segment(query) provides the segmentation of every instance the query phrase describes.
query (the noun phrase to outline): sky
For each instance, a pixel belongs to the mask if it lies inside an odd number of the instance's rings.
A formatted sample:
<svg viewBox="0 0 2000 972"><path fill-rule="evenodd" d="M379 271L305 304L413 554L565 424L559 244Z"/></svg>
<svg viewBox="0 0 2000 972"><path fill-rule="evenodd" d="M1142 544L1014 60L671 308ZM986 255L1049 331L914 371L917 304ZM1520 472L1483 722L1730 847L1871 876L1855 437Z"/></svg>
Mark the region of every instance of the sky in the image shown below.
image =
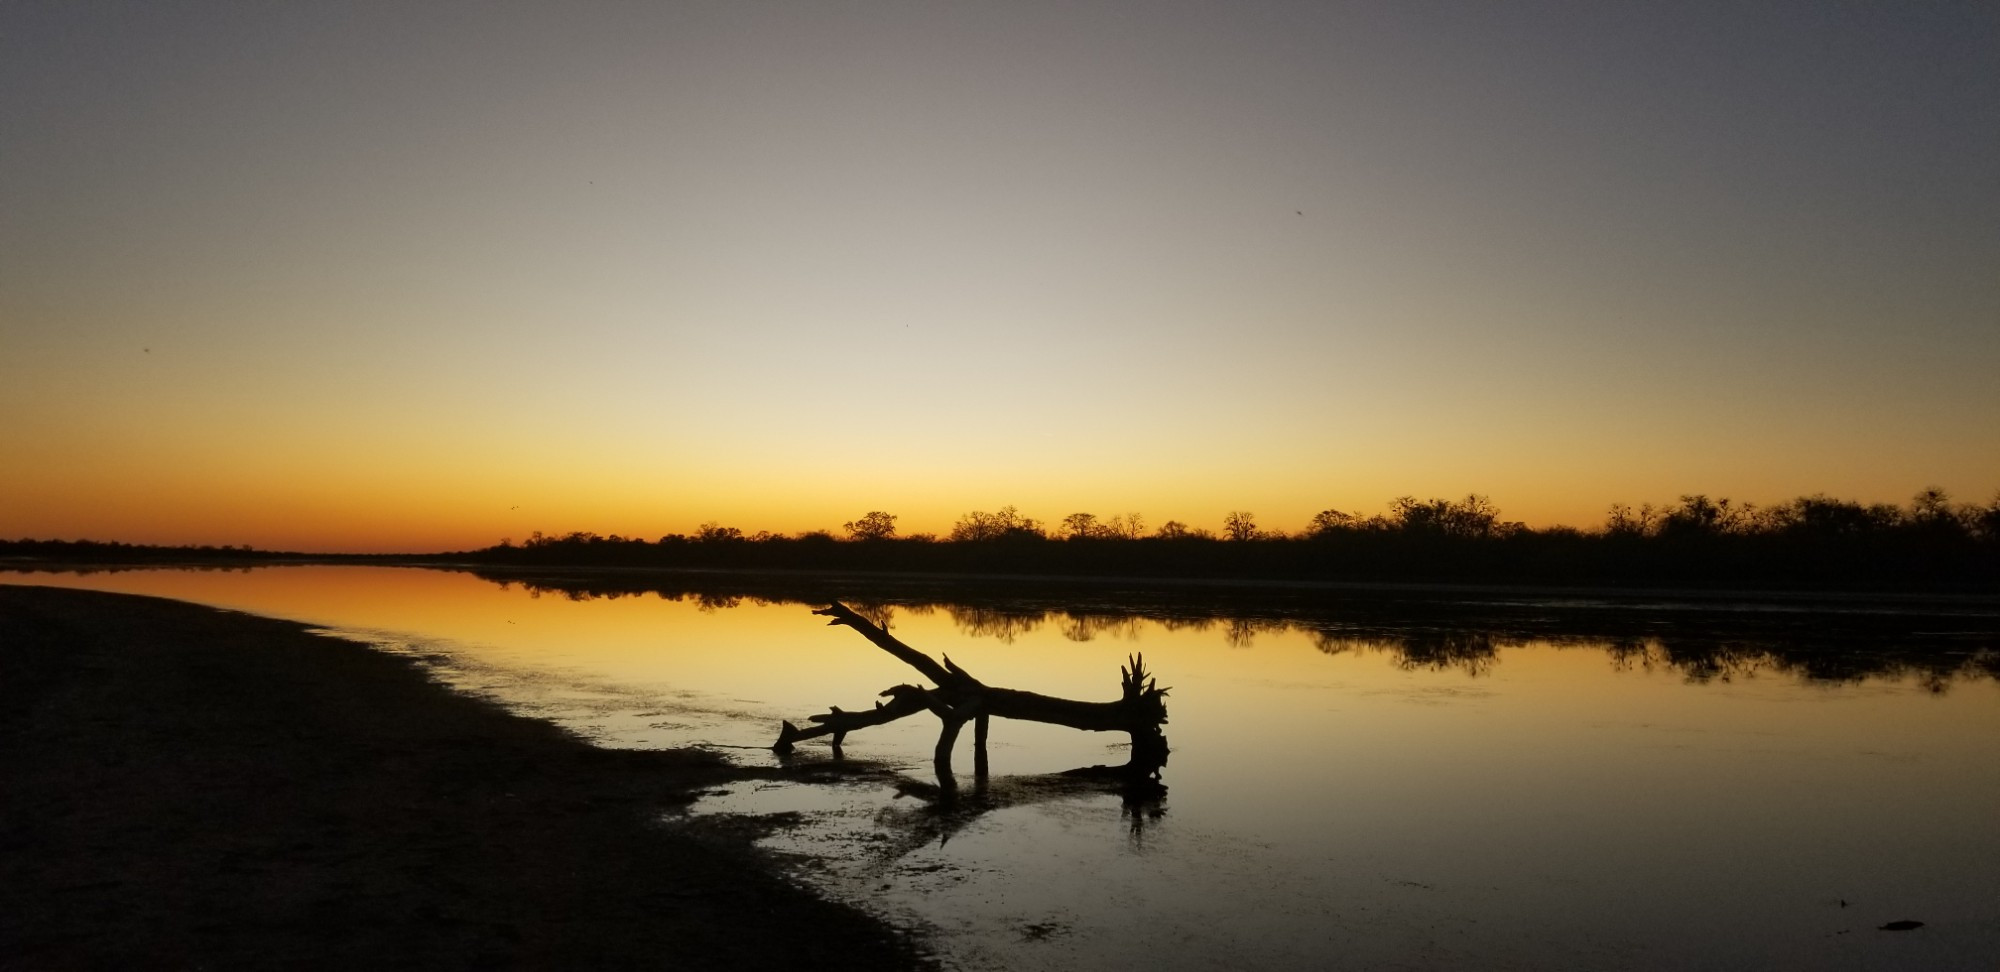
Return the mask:
<svg viewBox="0 0 2000 972"><path fill-rule="evenodd" d="M651 538L713 521L755 532L831 529L872 509L896 513L906 534L1010 504L1049 522L1080 511L1214 527L1233 509L1294 531L1323 508L1373 514L1394 497L1488 495L1509 520L1591 527L1612 503L1664 503L1691 492L1768 504L1810 493L1898 503L1931 484L1980 503L2000 489L2000 10L1991 3L775 3L11 3L0 13L0 535L328 550L443 550L575 530Z"/></svg>

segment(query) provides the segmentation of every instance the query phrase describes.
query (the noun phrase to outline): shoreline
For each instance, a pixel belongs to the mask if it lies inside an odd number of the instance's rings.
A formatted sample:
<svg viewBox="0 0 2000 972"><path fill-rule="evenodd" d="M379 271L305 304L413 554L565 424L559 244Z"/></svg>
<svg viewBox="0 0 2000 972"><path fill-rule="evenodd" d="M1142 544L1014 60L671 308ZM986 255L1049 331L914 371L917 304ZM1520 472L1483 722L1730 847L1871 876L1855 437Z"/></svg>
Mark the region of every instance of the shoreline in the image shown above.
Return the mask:
<svg viewBox="0 0 2000 972"><path fill-rule="evenodd" d="M1541 599L1596 599L1621 603L1665 598L1719 604L1731 602L1813 605L1861 602L1917 608L1956 606L2000 610L2000 588L1990 578L1897 584L1877 580L1777 582L1769 578L1705 582L1680 579L1597 580L1527 576L1364 579L1347 576L1302 576L1245 574L1098 572L1015 570L935 570L824 566L710 566L599 562L508 562L445 554L261 554L246 558L47 559L31 557L0 557L0 569L24 572L119 571L157 569L237 570L294 566L373 566L521 576L672 576L936 586L1007 586L1087 593L1118 588L1166 593L1197 592L1226 596L1245 593L1436 598L1490 596Z"/></svg>
<svg viewBox="0 0 2000 972"><path fill-rule="evenodd" d="M696 567L667 568L623 565L493 565L461 561L427 561L384 565L525 579L577 576L648 576L805 582L831 586L846 583L940 589L986 586L993 588L1085 594L1121 590L1172 596L1192 592L1224 597L1241 595L1385 597L1443 601L1477 597L1535 600L1599 600L1614 608L1668 599L1706 606L1744 605L1818 608L1859 603L1929 613L1938 608L1978 609L1985 613L2000 613L2000 591L1977 589L1800 588L1648 585L1643 586L1458 582L1327 580L1240 577L934 572L845 569L787 569Z"/></svg>
<svg viewBox="0 0 2000 972"><path fill-rule="evenodd" d="M762 776L699 750L609 751L432 682L416 663L289 622L152 597L0 584L0 849L0 968L140 967L479 968L813 967L888 969L927 965L909 934L787 882L749 845L754 836L663 826L661 815L686 806L707 786Z"/></svg>
<svg viewBox="0 0 2000 972"><path fill-rule="evenodd" d="M1724 613L1746 609L1831 609L1840 613L2000 616L2000 590L1987 585L1935 587L1793 587L1672 584L1619 585L1555 584L1449 581L1377 581L1232 577L900 571L829 568L665 567L618 564L522 565L432 558L370 555L370 559L298 557L243 562L178 560L107 562L0 560L0 570L27 574L186 570L238 570L316 566L366 566L465 573L495 582L595 578L668 578L728 582L747 587L763 582L799 588L836 588L858 584L932 591L977 590L1084 596L1114 593L1175 597L1193 594L1219 599L1328 598L1453 602L1476 598L1590 605L1610 610L1657 609L1664 601Z"/></svg>

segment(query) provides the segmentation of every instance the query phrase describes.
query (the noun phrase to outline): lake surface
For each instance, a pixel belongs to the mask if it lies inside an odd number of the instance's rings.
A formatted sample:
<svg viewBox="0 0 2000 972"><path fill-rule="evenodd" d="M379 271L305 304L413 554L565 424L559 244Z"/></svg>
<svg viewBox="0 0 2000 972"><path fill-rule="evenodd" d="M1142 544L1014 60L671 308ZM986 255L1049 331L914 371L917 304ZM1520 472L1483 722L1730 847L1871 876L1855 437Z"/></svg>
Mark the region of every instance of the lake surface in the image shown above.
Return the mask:
<svg viewBox="0 0 2000 972"><path fill-rule="evenodd" d="M1116 698L1120 664L1136 652L1171 690L1165 796L1138 800L1045 776L1071 767L1123 762L1123 737L996 720L990 789L971 793L970 732L957 753L968 797L946 812L924 798L937 722L926 714L849 736L845 755L908 777L743 785L703 798L695 814L778 814L793 824L767 840L807 882L893 919L931 929L946 961L965 968L1633 968L1994 969L2000 958L2000 624L1985 604L1737 603L1663 596L1609 605L1585 597L1443 592L1414 600L1299 592L1265 603L1202 592L1057 594L854 579L792 584L711 577L660 583L594 576L499 583L465 573L396 568L280 567L233 571L147 570L88 574L0 573L0 580L162 595L295 620L429 659L438 678L617 747L711 746L753 766L780 763L769 748L781 720L869 706L881 689L919 677L853 633L809 614L815 596L835 592L918 649L950 658L988 683L1083 699ZM796 766L828 761L824 739L800 745ZM1904 919L1926 923L1914 932L1877 930Z"/></svg>

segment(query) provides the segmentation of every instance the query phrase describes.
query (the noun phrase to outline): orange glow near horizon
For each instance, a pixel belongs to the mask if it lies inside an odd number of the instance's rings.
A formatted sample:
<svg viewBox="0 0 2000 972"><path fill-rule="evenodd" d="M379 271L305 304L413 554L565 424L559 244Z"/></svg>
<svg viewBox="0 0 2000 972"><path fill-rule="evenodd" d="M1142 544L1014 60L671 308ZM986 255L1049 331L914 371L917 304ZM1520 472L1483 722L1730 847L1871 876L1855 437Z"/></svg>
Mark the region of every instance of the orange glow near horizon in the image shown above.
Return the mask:
<svg viewBox="0 0 2000 972"><path fill-rule="evenodd" d="M1157 493L1125 501L1108 489L1092 490L1098 501L1063 501L1061 488L999 490L958 503L940 503L932 491L906 487L876 490L810 477L788 497L777 490L694 488L677 497L668 483L642 479L600 490L542 482L509 491L475 475L465 481L435 480L422 490L379 481L314 481L302 488L247 476L222 490L196 476L147 478L134 469L67 485L17 480L0 485L0 539L82 539L168 545L249 545L260 549L314 552L442 552L524 541L537 530L552 537L574 531L652 539L671 533L692 533L705 522L786 535L821 529L842 537L841 525L874 509L894 513L899 534L946 534L960 517L971 510L993 511L1010 504L1053 529L1070 512L1092 512L1102 519L1138 512L1150 532L1169 520L1218 531L1229 510L1251 510L1263 528L1295 532L1323 508L1367 516L1384 512L1395 495L1457 499L1472 491L1488 495L1505 518L1537 526L1598 527L1612 502L1670 504L1682 493L1702 492L1763 505L1823 491L1839 497L1903 505L1925 482L1848 495L1803 485L1761 492L1707 489L1696 484L1675 492L1529 501L1507 493L1474 488L1380 491L1371 497L1350 489L1331 496L1305 490L1255 489L1233 502L1218 485L1187 498ZM1992 497L1970 490L1953 492L1959 502L1984 502Z"/></svg>
<svg viewBox="0 0 2000 972"><path fill-rule="evenodd" d="M1134 20L1084 8L806 8L775 18L746 8L632 4L576 19L533 6L481 12L479 31L367 9L330 21L313 5L266 5L251 13L163 7L111 18L91 5L1 5L0 197L0 536L385 552L476 548L539 531L661 536L716 521L754 533L830 529L874 509L898 514L902 532L944 532L964 512L1011 505L1046 523L1080 511L1215 528L1232 509L1291 531L1325 508L1372 515L1395 497L1489 496L1506 517L1535 526L1601 524L1606 508L1699 493L1764 504L1815 493L1898 505L1932 484L1977 503L2000 490L1999 182L1991 118L1989 27L1963 12L1802 15L1802 25L1725 8L1637 7L1558 25L1534 11L1252 3L1254 14L1219 7Z"/></svg>
<svg viewBox="0 0 2000 972"><path fill-rule="evenodd" d="M321 496L272 498L263 504L156 506L158 493L143 507L107 491L84 491L70 503L44 505L31 516L9 517L0 539L92 540L164 545L245 545L264 550L322 553L424 553L479 549L505 540L520 544L537 531L553 537L577 531L654 540L671 533L691 534L708 521L738 527L747 535L763 531L788 536L819 529L842 537L841 524L877 508L897 514L898 535L925 533L943 536L965 511L996 511L1007 503L968 504L954 513L932 504L856 504L849 510L830 510L824 501L811 504L828 512L772 511L722 501L702 506L711 513L679 516L609 503L548 504L566 512L537 516L523 508L467 510L463 498L426 501L404 495L371 510ZM1101 520L1139 512L1149 533L1169 520L1219 532L1227 511L1247 508L1261 528L1293 532L1303 529L1314 513L1330 507L1363 516L1386 512L1387 501L1370 504L1226 504L1192 512L1162 515L1128 505L1014 506L1052 530L1070 512L1094 512ZM1505 518L1539 528L1560 525L1591 529L1602 525L1609 504L1562 509L1539 518L1494 496ZM1863 497L1864 502L1906 503L1907 496ZM1463 498L1463 491L1446 494L1412 494L1422 498ZM1671 503L1674 497L1653 497L1640 502Z"/></svg>
<svg viewBox="0 0 2000 972"><path fill-rule="evenodd" d="M0 486L0 537L223 545L322 552L427 552L468 549L579 530L652 539L715 521L752 533L830 530L873 509L897 514L900 533L946 533L963 513L1011 505L1049 525L1079 510L1107 517L1138 512L1152 529L1171 519L1215 530L1229 510L1250 510L1266 528L1296 531L1323 508L1371 516L1398 495L1456 498L1475 492L1491 497L1506 518L1536 525L1596 526L1611 502L1664 504L1693 491L1765 504L1815 492L1897 505L1935 481L1964 501L1985 501L1991 452L1956 455L1957 478L1903 480L1903 469L1934 467L1917 438L1906 461L1825 463L1810 440L1760 466L1741 443L1673 472L1680 459L1647 455L1657 447L1681 456L1702 454L1699 436L1620 440L1586 457L1484 427L1406 441L1384 430L1338 430L1334 454L1252 434L1214 451L1176 447L1174 437L1142 426L1108 443L1040 436L1031 425L980 439L882 440L800 430L734 438L651 428L625 413L568 435L526 410L475 423L463 404L401 415L371 403L348 408L344 395L306 383L288 396L272 388L269 407L234 416L224 400L93 401L0 428L0 452L13 460ZM28 382L50 392L60 383L51 372ZM887 410L867 423L894 424L899 413Z"/></svg>

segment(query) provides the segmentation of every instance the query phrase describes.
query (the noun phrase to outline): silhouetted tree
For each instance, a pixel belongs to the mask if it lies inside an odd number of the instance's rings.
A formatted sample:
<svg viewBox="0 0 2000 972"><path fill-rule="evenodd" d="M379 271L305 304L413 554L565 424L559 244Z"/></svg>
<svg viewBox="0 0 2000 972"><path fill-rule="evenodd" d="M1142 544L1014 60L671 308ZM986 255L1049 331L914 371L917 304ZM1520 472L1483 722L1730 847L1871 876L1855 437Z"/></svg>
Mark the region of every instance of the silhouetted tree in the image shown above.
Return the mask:
<svg viewBox="0 0 2000 972"><path fill-rule="evenodd" d="M976 541L1009 538L1044 538L1039 521L1019 515L1015 506L1009 505L995 513L975 511L967 513L955 523L949 538L953 541Z"/></svg>
<svg viewBox="0 0 2000 972"><path fill-rule="evenodd" d="M1626 504L1613 504L1610 508L1604 530L1607 535L1624 537L1640 537L1649 536L1657 532L1660 514L1650 503L1643 504L1635 511Z"/></svg>
<svg viewBox="0 0 2000 972"><path fill-rule="evenodd" d="M1419 501L1409 496L1400 497L1390 503L1393 525L1405 533L1465 539L1480 539L1492 537L1500 533L1497 508L1484 495L1470 494L1463 501L1455 502L1442 499Z"/></svg>
<svg viewBox="0 0 2000 972"><path fill-rule="evenodd" d="M1857 502L1840 500L1822 495L1813 495L1763 509L1748 518L1751 526L1759 531L1825 537L1855 536L1891 529L1898 524L1902 514L1896 507L1885 504L1865 506Z"/></svg>
<svg viewBox="0 0 2000 972"><path fill-rule="evenodd" d="M1063 526L1068 539L1077 540L1097 538L1102 528L1093 514L1087 513L1074 513L1064 517Z"/></svg>
<svg viewBox="0 0 2000 972"><path fill-rule="evenodd" d="M1970 508L1966 514L1966 519L1978 537L1990 544L2000 543L2000 492L1997 492L1994 499L1985 506Z"/></svg>
<svg viewBox="0 0 2000 972"><path fill-rule="evenodd" d="M1921 535L1936 539L1964 539L1976 533L1977 507L1954 507L1948 494L1942 488L1931 486L1914 495L1903 519L1904 524Z"/></svg>
<svg viewBox="0 0 2000 972"><path fill-rule="evenodd" d="M896 516L882 511L871 511L858 519L842 525L849 535L850 539L858 541L875 541L891 539L894 535Z"/></svg>
<svg viewBox="0 0 2000 972"><path fill-rule="evenodd" d="M1955 519L1948 493L1940 487L1930 486L1918 492L1910 501L1909 516L1912 522L1922 523L1945 519Z"/></svg>
<svg viewBox="0 0 2000 972"><path fill-rule="evenodd" d="M1308 524L1305 532L1308 537L1321 537L1340 531L1354 529L1359 523L1358 517L1336 509L1325 509L1314 515Z"/></svg>
<svg viewBox="0 0 2000 972"><path fill-rule="evenodd" d="M699 542L708 544L738 542L744 539L743 532L739 528L722 526L718 522L711 521L702 524L698 529L695 539Z"/></svg>
<svg viewBox="0 0 2000 972"><path fill-rule="evenodd" d="M1121 517L1117 516L1113 517L1106 528L1108 535L1123 539L1138 539L1144 534L1144 521L1142 515L1136 512L1130 512Z"/></svg>
<svg viewBox="0 0 2000 972"><path fill-rule="evenodd" d="M1665 511L1660 522L1659 533L1664 536L1710 536L1739 532L1749 521L1749 515L1755 508L1749 505L1734 506L1728 497L1711 500L1704 494L1681 495L1679 504Z"/></svg>
<svg viewBox="0 0 2000 972"><path fill-rule="evenodd" d="M1254 522L1254 514L1246 511L1232 511L1224 517L1224 535L1228 540L1241 542L1255 539L1259 534Z"/></svg>

